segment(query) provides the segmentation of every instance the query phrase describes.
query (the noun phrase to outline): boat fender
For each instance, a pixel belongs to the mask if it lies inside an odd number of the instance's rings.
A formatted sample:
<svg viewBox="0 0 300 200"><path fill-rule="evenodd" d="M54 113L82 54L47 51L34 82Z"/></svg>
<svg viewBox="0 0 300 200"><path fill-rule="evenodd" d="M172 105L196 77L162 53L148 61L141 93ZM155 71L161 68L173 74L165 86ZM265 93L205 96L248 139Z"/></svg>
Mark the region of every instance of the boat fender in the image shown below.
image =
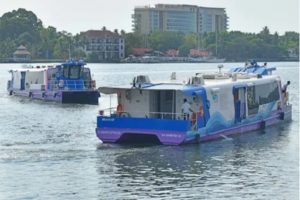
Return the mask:
<svg viewBox="0 0 300 200"><path fill-rule="evenodd" d="M44 93L43 91L42 96L44 99L46 95L45 96L45 92Z"/></svg>
<svg viewBox="0 0 300 200"><path fill-rule="evenodd" d="M12 94L13 96L13 91L11 89L9 92L10 97Z"/></svg>
<svg viewBox="0 0 300 200"><path fill-rule="evenodd" d="M279 115L279 119L282 120L284 120L284 112L281 112Z"/></svg>
<svg viewBox="0 0 300 200"><path fill-rule="evenodd" d="M32 92L29 92L29 96L31 99L33 95Z"/></svg>
<svg viewBox="0 0 300 200"><path fill-rule="evenodd" d="M262 119L260 126L260 128L265 129L266 125L266 122L263 120Z"/></svg>
<svg viewBox="0 0 300 200"><path fill-rule="evenodd" d="M57 94L58 93L54 93L54 96L52 97L56 98Z"/></svg>
<svg viewBox="0 0 300 200"><path fill-rule="evenodd" d="M120 115L124 112L124 108L122 104L120 104L122 103L118 104L117 109L117 113Z"/></svg>

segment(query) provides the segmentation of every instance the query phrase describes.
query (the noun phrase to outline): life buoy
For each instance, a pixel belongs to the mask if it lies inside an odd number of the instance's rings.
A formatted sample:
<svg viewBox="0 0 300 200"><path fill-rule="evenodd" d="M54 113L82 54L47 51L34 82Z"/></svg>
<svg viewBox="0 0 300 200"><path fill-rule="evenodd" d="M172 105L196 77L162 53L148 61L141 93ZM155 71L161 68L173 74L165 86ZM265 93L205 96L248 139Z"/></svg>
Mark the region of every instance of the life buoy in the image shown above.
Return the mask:
<svg viewBox="0 0 300 200"><path fill-rule="evenodd" d="M59 84L57 85L61 88L64 87L64 80L59 80Z"/></svg>
<svg viewBox="0 0 300 200"><path fill-rule="evenodd" d="M197 118L197 114L195 113L193 113L191 118L192 124L193 125L195 125Z"/></svg>
<svg viewBox="0 0 300 200"><path fill-rule="evenodd" d="M96 87L96 82L97 81L93 80L91 82L91 87L94 88Z"/></svg>

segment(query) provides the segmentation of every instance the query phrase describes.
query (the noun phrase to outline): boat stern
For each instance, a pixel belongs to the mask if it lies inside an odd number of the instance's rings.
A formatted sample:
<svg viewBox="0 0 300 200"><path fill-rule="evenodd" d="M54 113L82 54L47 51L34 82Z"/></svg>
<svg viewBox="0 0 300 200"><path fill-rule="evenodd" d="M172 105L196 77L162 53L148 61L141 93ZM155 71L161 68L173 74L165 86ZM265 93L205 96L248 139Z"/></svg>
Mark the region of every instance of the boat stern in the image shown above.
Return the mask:
<svg viewBox="0 0 300 200"><path fill-rule="evenodd" d="M62 103L67 103L65 104L71 103L96 105L98 105L98 99L100 96L99 92L97 91L91 90L93 91L63 91L62 94Z"/></svg>
<svg viewBox="0 0 300 200"><path fill-rule="evenodd" d="M111 117L97 116L97 124L96 133L98 138L105 143L139 143L143 142L150 143L158 143L168 145L179 145L185 142L186 138L186 134L190 127L190 121L184 120L151 119L147 118L133 118Z"/></svg>

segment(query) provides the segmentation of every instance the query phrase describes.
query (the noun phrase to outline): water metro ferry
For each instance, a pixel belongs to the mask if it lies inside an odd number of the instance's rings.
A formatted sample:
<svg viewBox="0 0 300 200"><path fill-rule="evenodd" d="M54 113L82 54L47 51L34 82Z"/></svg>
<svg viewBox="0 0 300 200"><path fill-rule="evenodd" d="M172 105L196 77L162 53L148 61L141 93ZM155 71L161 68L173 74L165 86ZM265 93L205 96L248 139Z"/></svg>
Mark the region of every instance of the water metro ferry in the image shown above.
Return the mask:
<svg viewBox="0 0 300 200"><path fill-rule="evenodd" d="M10 95L28 97L33 99L37 99L61 102L62 103L72 103L87 104L98 105L98 99L100 95L96 88L95 81L91 77L90 69L84 66L85 62L71 60L56 66L49 66L25 67L18 69L9 71L11 74L11 80L8 81L7 88Z"/></svg>
<svg viewBox="0 0 300 200"><path fill-rule="evenodd" d="M138 76L134 78L132 84L127 86L111 87L99 87L100 92L106 94L116 94L118 99L118 104L114 111L109 108L109 114L104 110L100 111L97 120L96 134L99 139L104 142L116 143L129 142L156 142L169 145L177 145L188 143L207 141L230 135L249 131L264 128L270 125L285 121L291 120L292 115L291 106L288 102L288 94L285 87L281 87L281 81L280 77L276 75L272 75L272 71L277 69L258 66L256 63L247 67L235 67L225 74L221 70L222 65L217 73L198 73L192 77L185 83L180 83L172 81L168 83L151 83L147 76Z"/></svg>

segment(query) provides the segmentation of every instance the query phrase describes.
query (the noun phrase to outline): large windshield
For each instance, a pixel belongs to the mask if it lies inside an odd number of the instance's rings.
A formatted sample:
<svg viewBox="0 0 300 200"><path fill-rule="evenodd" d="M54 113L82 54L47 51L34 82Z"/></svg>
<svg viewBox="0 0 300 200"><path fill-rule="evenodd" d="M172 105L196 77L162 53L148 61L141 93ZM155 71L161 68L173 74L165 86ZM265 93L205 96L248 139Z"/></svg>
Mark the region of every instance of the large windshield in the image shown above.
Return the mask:
<svg viewBox="0 0 300 200"><path fill-rule="evenodd" d="M65 78L72 79L79 79L80 77L81 70L81 66L65 66L63 69L63 74Z"/></svg>

